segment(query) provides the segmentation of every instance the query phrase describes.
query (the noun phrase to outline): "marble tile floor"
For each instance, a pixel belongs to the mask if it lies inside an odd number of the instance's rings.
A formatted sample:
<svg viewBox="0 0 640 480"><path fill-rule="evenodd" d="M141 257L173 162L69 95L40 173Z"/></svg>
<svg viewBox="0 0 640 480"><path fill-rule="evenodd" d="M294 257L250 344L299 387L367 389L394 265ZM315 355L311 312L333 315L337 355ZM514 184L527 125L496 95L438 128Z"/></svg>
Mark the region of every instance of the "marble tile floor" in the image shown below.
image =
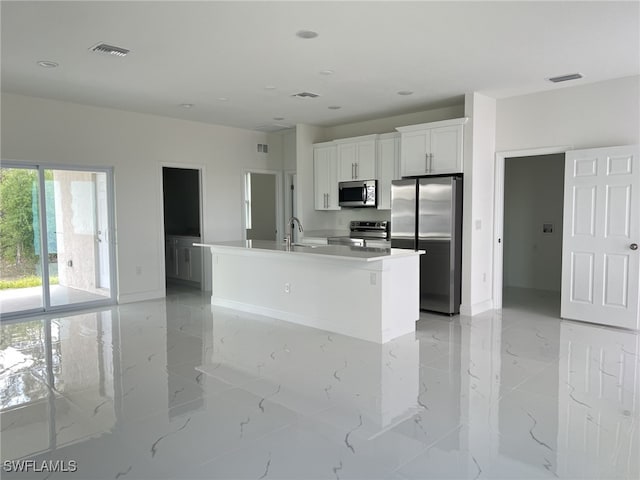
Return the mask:
<svg viewBox="0 0 640 480"><path fill-rule="evenodd" d="M35 318L0 325L0 436L3 479L405 479L462 478L536 479L549 478L636 479L640 477L640 341L637 333L560 320L558 298L546 292L518 290L505 291L505 309L473 317L447 317L422 313L416 333L380 345L266 318L210 307L206 293L176 288L165 299L123 305L55 318Z"/></svg>

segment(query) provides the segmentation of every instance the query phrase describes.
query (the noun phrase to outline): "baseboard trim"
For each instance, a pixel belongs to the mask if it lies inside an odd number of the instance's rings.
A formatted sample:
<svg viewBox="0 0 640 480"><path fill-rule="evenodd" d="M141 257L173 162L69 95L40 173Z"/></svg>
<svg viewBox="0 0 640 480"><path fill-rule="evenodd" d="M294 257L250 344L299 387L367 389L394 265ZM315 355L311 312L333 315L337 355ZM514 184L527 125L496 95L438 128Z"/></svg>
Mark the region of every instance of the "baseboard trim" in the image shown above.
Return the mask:
<svg viewBox="0 0 640 480"><path fill-rule="evenodd" d="M166 290L162 289L163 290L155 290L151 291L128 294L120 294L118 297L117 303L120 304L132 303L141 301L152 300L166 297Z"/></svg>
<svg viewBox="0 0 640 480"><path fill-rule="evenodd" d="M495 309L494 308L493 302L492 298L487 300L474 304L469 307L466 305L461 305L460 310L461 315L469 316L473 316L478 315L487 311Z"/></svg>

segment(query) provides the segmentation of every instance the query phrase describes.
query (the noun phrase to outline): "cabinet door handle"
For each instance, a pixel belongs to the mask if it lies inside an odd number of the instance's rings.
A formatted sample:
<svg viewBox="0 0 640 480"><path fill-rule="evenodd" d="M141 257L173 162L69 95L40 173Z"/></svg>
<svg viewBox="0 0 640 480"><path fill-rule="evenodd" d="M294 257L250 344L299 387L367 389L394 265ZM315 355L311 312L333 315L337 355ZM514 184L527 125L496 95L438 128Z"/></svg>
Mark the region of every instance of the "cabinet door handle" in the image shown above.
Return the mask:
<svg viewBox="0 0 640 480"><path fill-rule="evenodd" d="M431 172L433 168L432 164L433 162L433 155L431 152L429 155L429 171Z"/></svg>
<svg viewBox="0 0 640 480"><path fill-rule="evenodd" d="M429 154L427 153L425 153L425 171L428 172L429 172Z"/></svg>
<svg viewBox="0 0 640 480"><path fill-rule="evenodd" d="M359 177L359 165L357 162L355 165L355 170L356 174L355 178L358 179Z"/></svg>

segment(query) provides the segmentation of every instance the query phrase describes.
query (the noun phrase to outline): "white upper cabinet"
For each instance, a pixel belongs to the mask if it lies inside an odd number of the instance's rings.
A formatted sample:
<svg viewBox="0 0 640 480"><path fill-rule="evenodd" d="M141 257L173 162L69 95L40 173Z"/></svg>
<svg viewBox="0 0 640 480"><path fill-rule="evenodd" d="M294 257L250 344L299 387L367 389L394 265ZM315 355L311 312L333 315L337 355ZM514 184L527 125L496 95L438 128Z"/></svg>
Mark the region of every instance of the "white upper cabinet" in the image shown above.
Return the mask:
<svg viewBox="0 0 640 480"><path fill-rule="evenodd" d="M337 146L338 168L338 181L365 180L376 179L376 145L377 135L368 135L366 136L356 137L333 141Z"/></svg>
<svg viewBox="0 0 640 480"><path fill-rule="evenodd" d="M462 118L396 128L401 133L401 147L400 168L402 176L415 176L431 174L459 173L463 171L463 126L467 119Z"/></svg>
<svg viewBox="0 0 640 480"><path fill-rule="evenodd" d="M314 158L314 188L315 210L339 210L338 201L338 185L337 158L336 154L337 148L335 144L331 142L314 144L313 148Z"/></svg>
<svg viewBox="0 0 640 480"><path fill-rule="evenodd" d="M391 209L391 185L392 181L400 178L400 168L399 164L400 152L400 133L392 133L390 134L383 134L379 136L377 145L378 199L378 209Z"/></svg>

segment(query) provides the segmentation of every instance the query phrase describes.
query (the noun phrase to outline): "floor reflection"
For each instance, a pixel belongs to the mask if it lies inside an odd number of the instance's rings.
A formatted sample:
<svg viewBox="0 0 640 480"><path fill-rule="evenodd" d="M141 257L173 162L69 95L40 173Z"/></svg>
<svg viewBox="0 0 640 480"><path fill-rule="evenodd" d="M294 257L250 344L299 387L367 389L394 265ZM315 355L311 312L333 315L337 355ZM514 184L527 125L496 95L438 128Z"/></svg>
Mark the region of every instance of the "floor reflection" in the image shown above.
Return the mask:
<svg viewBox="0 0 640 480"><path fill-rule="evenodd" d="M640 342L636 333L559 320L551 315L558 299L545 293L520 291L505 297L505 309L471 318L423 314L416 333L380 345L270 319L210 307L207 296L198 291L176 290L163 300L124 305L83 314L0 325L0 383L2 460L77 460L78 472L3 472L3 478L390 478L639 478Z"/></svg>

